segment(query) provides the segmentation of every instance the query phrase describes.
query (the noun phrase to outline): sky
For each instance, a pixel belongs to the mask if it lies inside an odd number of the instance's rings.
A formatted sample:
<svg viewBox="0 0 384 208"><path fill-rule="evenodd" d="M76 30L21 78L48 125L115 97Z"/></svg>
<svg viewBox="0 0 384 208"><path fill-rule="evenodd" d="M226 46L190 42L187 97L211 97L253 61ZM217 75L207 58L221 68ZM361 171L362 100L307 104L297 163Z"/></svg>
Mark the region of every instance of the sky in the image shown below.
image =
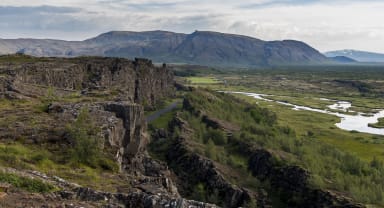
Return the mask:
<svg viewBox="0 0 384 208"><path fill-rule="evenodd" d="M71 40L84 40L112 30L137 31L162 30L185 33L191 33L197 30L205 30L239 34L250 36L265 40L276 40L291 39L303 41L323 52L332 50L347 49L363 50L384 53L384 0L54 0L0 0L0 38L45 38Z"/></svg>

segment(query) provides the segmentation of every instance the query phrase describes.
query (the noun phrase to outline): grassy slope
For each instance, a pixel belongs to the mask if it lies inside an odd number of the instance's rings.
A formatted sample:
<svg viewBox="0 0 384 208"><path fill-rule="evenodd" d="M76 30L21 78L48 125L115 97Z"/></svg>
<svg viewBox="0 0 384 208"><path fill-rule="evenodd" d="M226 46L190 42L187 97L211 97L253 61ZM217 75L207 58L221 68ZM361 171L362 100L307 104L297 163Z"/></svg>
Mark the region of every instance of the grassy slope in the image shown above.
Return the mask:
<svg viewBox="0 0 384 208"><path fill-rule="evenodd" d="M291 127L296 133L298 139L309 142L304 151L309 151L307 157L301 157L293 162L298 162L310 169L314 174L314 184L347 192L359 200L383 205L382 194L383 182L377 182L377 174L372 166L380 161L384 161L384 140L383 136L340 130L334 124L338 122L339 118L329 115L305 111L293 111L289 107L269 102L257 101L249 97L237 95L248 102L256 103L271 110L277 114L279 125ZM219 73L215 75L210 74L209 78L214 77L221 80L226 80L227 86L220 83L207 83L191 84L195 86L202 86L217 90L253 92L278 95L276 99L317 108L323 108L332 103L318 100L318 98L326 98L351 101L355 107L353 110L369 112L377 108L382 108L384 98L379 96L383 87L379 80L383 76L382 71L374 76L363 74L358 71L347 70L334 73L325 74L321 72L312 71L317 76L301 75L298 71L290 75L285 72L284 79L273 80L280 76L280 72L264 73L263 76L251 74ZM337 168L340 164L339 158L335 159L337 154L330 154L326 157L319 152L323 151L316 147L328 148L336 152L342 152L344 159L351 157L350 161L358 161L361 170L368 169L374 175L348 175L351 173L345 173L345 168ZM334 79L352 79L357 77L373 86L369 92L361 92L350 86L327 86ZM372 181L379 183L377 187L366 189ZM366 181L367 185L359 184L358 180ZM322 168L335 170L333 171L322 171ZM309 82L305 76L312 77ZM325 167L323 163L328 163ZM200 76L204 77L203 72Z"/></svg>
<svg viewBox="0 0 384 208"><path fill-rule="evenodd" d="M14 187L31 192L37 192L41 193L50 192L55 190L57 189L53 186L49 184L42 182L41 180L28 178L26 177L22 177L14 174L2 172L0 170L0 183L7 183L13 186ZM0 192L2 191L0 188Z"/></svg>
<svg viewBox="0 0 384 208"><path fill-rule="evenodd" d="M361 78L369 83L374 83L383 76L382 72L375 70L370 74L346 69L345 71L336 71L324 72L316 70L302 71L280 71L246 72L236 73L216 74L220 79L227 80L228 85L203 83L203 86L216 90L221 90L251 92L276 95L268 97L270 99L285 101L295 104L322 109L334 102L318 100L321 98L325 98L350 101L354 104L351 110L365 112L371 112L378 108L383 108L384 98L374 95L370 96L366 95L363 96L354 89L350 89L350 86L344 87L336 87L328 86L330 81L337 79L344 79ZM341 130L333 125L338 122L338 117L313 112L301 111L292 111L288 107L269 102L256 101L263 106L268 108L276 112L279 118L279 123L283 125L288 125L300 134L304 134L309 131L316 133L316 138L356 155L367 161L371 160L374 157L384 160L384 143L384 137L361 133L357 133ZM250 102L255 103L254 99L243 96L242 97ZM202 84L191 84L197 86ZM201 75L200 80L205 75ZM296 89L296 85L301 87ZM381 84L377 87L381 89Z"/></svg>
<svg viewBox="0 0 384 208"><path fill-rule="evenodd" d="M259 102L259 106L268 108L277 114L277 124L268 122L274 115L262 110L256 110L254 116L245 110L246 104L235 99L230 95L224 95L203 90L198 90L187 95L188 98L193 100L195 109L231 123L241 126L241 131L235 134L232 140L219 139L224 135L214 131L201 122L201 118L195 114L183 111L181 116L190 123L195 133L193 139L190 143L195 151L212 159L223 167L223 173L233 182L248 188L264 187L256 180L252 181L247 172L247 155L242 154L243 149L239 149L235 141L247 142L249 146L255 145L261 146L274 152L284 159L283 164L296 164L309 169L312 174L311 182L313 186L340 191L352 196L360 202L378 204L384 204L383 196L384 185L381 180L384 179L384 166L374 156L381 156L382 144L364 143L364 139L371 139L367 142L375 141L370 135L338 130L334 125L338 118L328 115L302 111L293 111L286 106L274 105L268 102ZM256 109L263 109L254 105L255 100L241 96ZM155 144L162 147L156 154L167 151L166 144ZM371 148L369 152L364 148Z"/></svg>
<svg viewBox="0 0 384 208"><path fill-rule="evenodd" d="M214 77L188 77L187 80L188 81L192 84L216 84L220 83L220 81Z"/></svg>
<svg viewBox="0 0 384 208"><path fill-rule="evenodd" d="M58 176L75 183L97 189L108 191L116 191L116 187L129 187L129 181L122 179L116 171L117 166L110 155L103 155L104 159L99 160L97 167L84 164L76 163L70 160L69 149L56 144L50 144L38 143L40 144L26 143L26 138L19 138L11 137L8 139L4 138L0 143L0 166L16 168L22 170L35 170L52 175ZM18 101L0 100L0 108L2 113L7 115L0 118L0 128L9 129L9 136L13 135L12 131L17 131L17 126L13 126L19 122L25 125L38 129L44 129L52 122L56 122L44 111L50 102L82 102L99 101L108 98L104 97L80 97L77 92L60 98L53 96L47 96L37 99L24 100ZM104 167L109 167L107 171ZM37 129L35 134L38 134Z"/></svg>

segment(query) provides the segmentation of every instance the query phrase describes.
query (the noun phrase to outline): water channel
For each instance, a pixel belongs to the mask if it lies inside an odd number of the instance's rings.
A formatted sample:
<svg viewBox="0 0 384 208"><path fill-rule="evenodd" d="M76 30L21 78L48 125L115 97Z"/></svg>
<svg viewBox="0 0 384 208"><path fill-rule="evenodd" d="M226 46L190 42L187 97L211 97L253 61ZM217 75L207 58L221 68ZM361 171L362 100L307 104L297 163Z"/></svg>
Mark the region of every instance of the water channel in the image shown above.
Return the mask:
<svg viewBox="0 0 384 208"><path fill-rule="evenodd" d="M325 98L319 98L321 99L335 102L334 104L327 106L329 110L325 109L319 109L303 106L293 104L286 102L277 101L267 98L274 95L259 94L257 93L239 92L226 92L229 93L242 94L248 96L255 98L255 99L273 102L288 106L291 106L293 110L304 110L328 114L337 116L337 117L341 118L341 122L334 124L339 128L344 130L361 132L373 134L384 135L384 129L369 127L368 124L371 123L377 123L379 118L384 117L384 110L377 110L377 112L368 115L360 112L353 112L356 113L354 115L346 114L346 112L352 112L354 111L347 110L352 107L352 103L345 101L330 100ZM340 112L330 111L332 110L336 110Z"/></svg>

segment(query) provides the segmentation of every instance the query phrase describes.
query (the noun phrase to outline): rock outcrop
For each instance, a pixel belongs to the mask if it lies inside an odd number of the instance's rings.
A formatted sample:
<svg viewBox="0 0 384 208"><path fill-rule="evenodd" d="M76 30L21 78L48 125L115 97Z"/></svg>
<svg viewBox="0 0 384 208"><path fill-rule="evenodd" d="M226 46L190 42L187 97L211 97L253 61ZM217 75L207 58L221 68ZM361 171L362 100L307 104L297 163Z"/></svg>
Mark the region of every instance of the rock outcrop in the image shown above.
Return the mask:
<svg viewBox="0 0 384 208"><path fill-rule="evenodd" d="M244 206L252 201L256 203L258 207L270 207L267 197L263 193L259 193L240 187L229 182L220 172L213 161L194 152L188 143L191 138L192 131L187 122L178 116L176 116L170 125L171 129L176 127L180 129L181 133L180 137L172 144L167 156L168 164L175 170L178 177L183 183L179 184L179 189L182 195L187 195L194 192L193 186L199 183L204 183L208 194L221 199L221 205L224 207L240 207Z"/></svg>
<svg viewBox="0 0 384 208"><path fill-rule="evenodd" d="M85 92L88 90L105 90L112 94L118 94L121 100L133 102L145 105L150 107L155 105L158 100L166 96L172 95L173 91L173 75L165 66L159 67L155 67L150 60L142 59L136 59L132 61L126 59L108 58L98 58L55 59L53 58L30 63L10 65L0 68L0 72L7 75L6 80L0 79L0 92L4 97L5 91L13 91L28 96L36 97L46 95L48 86L54 88L59 94L66 93L72 93L76 90L82 90Z"/></svg>
<svg viewBox="0 0 384 208"><path fill-rule="evenodd" d="M218 199L223 199L222 204L225 207L240 207L251 201L251 199L257 199L257 194L249 190L238 187L228 182L217 169L212 161L188 150L185 144L182 143L185 141L179 140L178 143L173 145L171 150L169 151L168 158L171 162L170 165L179 171L177 173L181 180L187 180L188 182L184 184L183 190L188 193L193 193L193 188L189 185L195 185L202 182L206 184L206 188L211 195L217 194Z"/></svg>
<svg viewBox="0 0 384 208"><path fill-rule="evenodd" d="M353 202L353 200L339 193L335 193L331 191L312 188L309 183L310 173L301 167L288 165L280 166L275 164L273 154L266 150L262 149L258 149L253 151L249 161L249 168L254 176L258 177L260 180L264 181L268 180L272 188L278 191L283 198L281 199L291 207L308 207L319 208L334 207L357 208L362 208L366 206Z"/></svg>
<svg viewBox="0 0 384 208"><path fill-rule="evenodd" d="M4 169L0 167L0 171L10 173L24 177L38 179L61 188L61 190L50 193L33 194L29 193L13 193L12 188L9 184L0 184L0 197L2 196L0 203L0 207L87 207L124 208L188 208L192 207L197 208L217 208L216 205L190 200L182 198L178 195L171 194L170 186L170 181L166 180L143 179L133 182L131 190L125 193L119 192L111 192L99 191L72 183L56 176L49 176L43 173L35 171L23 171L11 168ZM24 201L13 201L18 197L23 197Z"/></svg>
<svg viewBox="0 0 384 208"><path fill-rule="evenodd" d="M148 137L146 131L146 125L144 115L143 107L140 105L129 103L118 103L106 103L104 106L105 110L115 113L116 117L121 119L123 123L123 127L125 130L122 135L118 133L117 137L113 134L109 136L108 141L110 141L110 145L118 148L118 151L116 155L117 159L121 165L121 169L125 170L134 168L135 169L144 169L139 167L143 165L140 157L145 153L148 141ZM117 128L111 128L112 130Z"/></svg>
<svg viewBox="0 0 384 208"><path fill-rule="evenodd" d="M155 67L150 60L142 59L137 59L133 61L111 58L87 58L65 59L47 58L49 59L38 59L35 63L0 65L0 70L4 76L0 76L0 94L1 98L8 98L11 94L16 100L18 95L31 102L40 103L46 97L48 89L54 89L53 96L59 97L63 95L67 96L74 92L81 93L76 99L68 101L64 99L47 99L43 104L45 109L38 112L20 111L10 109L5 113L14 115L20 121L8 124L0 135L0 139L6 139L23 138L23 142L36 144L53 143L62 147L67 148L75 143L73 136L69 132L67 125L74 122L85 109L92 125L95 129L93 137L99 140L105 155L114 156L120 168L120 174L127 178L128 187L123 187L124 192L120 193L103 192L80 186L73 188L64 186L63 191L54 196L56 200L89 202L96 205L103 204L107 207L214 207L217 206L181 198L177 188L172 180L171 172L165 163L152 159L147 152L148 137L147 132L147 125L144 114L144 107L152 107L164 97L173 95L173 75L165 66ZM52 182L44 177L40 177L43 181ZM101 95L101 99L96 99Z"/></svg>
<svg viewBox="0 0 384 208"><path fill-rule="evenodd" d="M166 195L156 194L152 194L141 191L137 191L130 193L113 193L101 192L97 191L87 188L77 188L70 191L63 191L58 193L61 198L69 200L93 201L98 202L103 202L108 205L102 207L114 207L137 208L199 208L218 208L216 205L207 203L200 202L192 200L188 200L183 198L177 197L171 197Z"/></svg>
<svg viewBox="0 0 384 208"><path fill-rule="evenodd" d="M72 144L64 124L73 122L84 108L88 109L90 115L96 127L100 127L101 131L99 136L103 141L103 146L114 154L122 171L140 173L148 172L146 165L151 164L146 148L148 142L147 129L144 114L144 107L152 107L164 97L173 95L173 75L165 66L155 67L149 59L136 59L132 61L126 59L91 57L68 59L58 58L30 59L34 61L26 63L9 63L0 65L0 97L6 98L10 95L36 98L46 97L49 90L55 90L49 95L58 97L81 91L82 95L90 94L91 100L65 103L55 102L49 104L46 110L49 114L43 114L38 117L43 122L49 122L50 125L37 125L41 122L29 117L30 112L24 112L25 116L21 120L33 120L34 126L28 125L24 122L8 125L8 128L18 129L18 131L1 131L9 133L0 134L0 138L16 138L23 137L27 141L35 143L48 142L46 141ZM101 102L96 102L91 99L100 95L104 96ZM162 175L157 172L152 175ZM19 58L28 58L21 55Z"/></svg>

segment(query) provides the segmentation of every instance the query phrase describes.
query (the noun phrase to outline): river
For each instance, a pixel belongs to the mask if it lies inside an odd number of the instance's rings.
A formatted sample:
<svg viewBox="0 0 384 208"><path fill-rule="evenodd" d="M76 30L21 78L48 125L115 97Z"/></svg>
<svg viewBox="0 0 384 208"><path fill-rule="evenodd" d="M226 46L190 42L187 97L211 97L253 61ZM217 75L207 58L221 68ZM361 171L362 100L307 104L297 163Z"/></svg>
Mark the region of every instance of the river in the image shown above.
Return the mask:
<svg viewBox="0 0 384 208"><path fill-rule="evenodd" d="M256 93L240 92L225 92L230 93L241 94L255 98L255 99L273 102L288 106L291 106L293 110L304 110L334 115L342 119L340 122L335 124L338 128L345 130L352 131L356 131L366 133L381 135L384 135L384 129L374 128L368 126L369 123L374 123L378 122L378 118L384 117L384 110L378 110L378 112L371 115L367 115L358 111L355 115L351 115L343 113L329 111L332 110L337 110L343 112L347 112L350 107L352 107L352 103L346 101L342 101L332 100L324 98L318 98L324 100L333 101L336 103L328 106L330 110L318 109L305 106L296 105L291 103L272 100L266 97L273 96L273 95L260 94ZM352 110L348 112L353 112Z"/></svg>

